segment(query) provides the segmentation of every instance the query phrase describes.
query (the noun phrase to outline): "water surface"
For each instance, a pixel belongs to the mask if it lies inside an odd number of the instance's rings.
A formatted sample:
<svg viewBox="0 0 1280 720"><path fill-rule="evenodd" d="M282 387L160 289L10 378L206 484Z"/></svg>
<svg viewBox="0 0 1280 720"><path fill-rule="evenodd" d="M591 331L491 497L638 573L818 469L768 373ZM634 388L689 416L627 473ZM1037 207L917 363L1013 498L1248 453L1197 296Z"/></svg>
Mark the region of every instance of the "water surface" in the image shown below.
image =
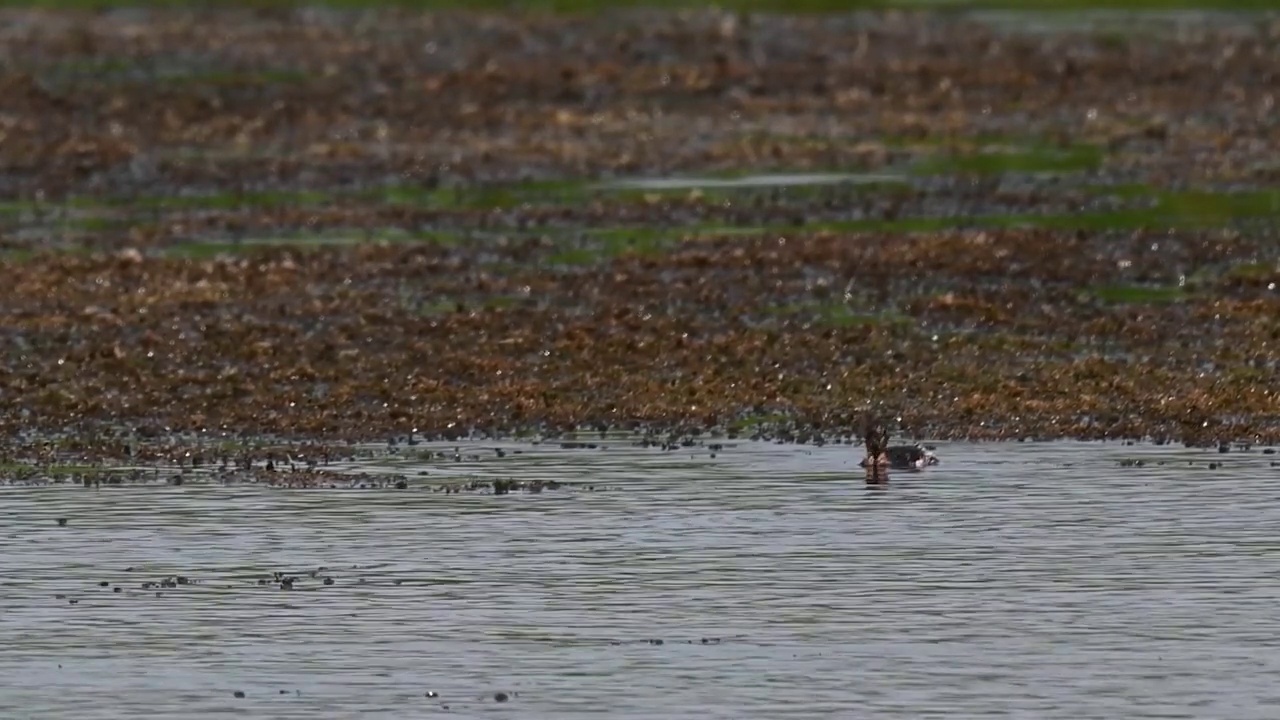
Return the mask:
<svg viewBox="0 0 1280 720"><path fill-rule="evenodd" d="M671 452L613 444L608 449L568 450L550 442L498 457L489 444L460 448L478 461L375 461L430 480L472 475L598 481L598 490L498 497L434 494L426 490L277 490L250 487L8 488L0 492L0 705L7 717L85 719L131 717L353 718L358 717L711 718L1275 718L1280 711L1278 617L1280 565L1275 455L1094 444L941 444L942 466L869 490L855 472L853 449L740 442L713 453L703 446ZM275 570L299 572L328 567L289 592L256 580ZM139 586L175 573L194 583L160 591ZM1144 457L1144 467L1117 467L1122 457Z"/></svg>

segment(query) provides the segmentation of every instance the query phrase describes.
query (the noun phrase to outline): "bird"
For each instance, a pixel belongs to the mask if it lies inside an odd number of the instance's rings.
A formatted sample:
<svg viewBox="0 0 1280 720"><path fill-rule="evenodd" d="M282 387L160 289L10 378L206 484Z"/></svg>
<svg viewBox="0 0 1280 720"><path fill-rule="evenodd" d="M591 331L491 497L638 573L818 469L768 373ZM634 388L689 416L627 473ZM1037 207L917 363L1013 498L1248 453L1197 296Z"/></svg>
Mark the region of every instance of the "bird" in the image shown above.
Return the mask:
<svg viewBox="0 0 1280 720"><path fill-rule="evenodd" d="M866 455L858 464L869 471L871 481L876 482L886 478L886 469L911 470L939 464L939 460L932 450L917 443L906 445L889 446L890 435L884 422L879 418L869 417L864 421L864 438Z"/></svg>
<svg viewBox="0 0 1280 720"><path fill-rule="evenodd" d="M885 449L885 454L888 458L889 466L895 469L921 469L925 467L939 464L939 460L933 452L917 443L909 445L891 446Z"/></svg>
<svg viewBox="0 0 1280 720"><path fill-rule="evenodd" d="M868 470L870 474L869 481L878 482L883 474L881 470L882 466L890 465L886 451L890 437L889 433L882 420L868 415L864 420L864 439L866 455L860 463L860 466Z"/></svg>

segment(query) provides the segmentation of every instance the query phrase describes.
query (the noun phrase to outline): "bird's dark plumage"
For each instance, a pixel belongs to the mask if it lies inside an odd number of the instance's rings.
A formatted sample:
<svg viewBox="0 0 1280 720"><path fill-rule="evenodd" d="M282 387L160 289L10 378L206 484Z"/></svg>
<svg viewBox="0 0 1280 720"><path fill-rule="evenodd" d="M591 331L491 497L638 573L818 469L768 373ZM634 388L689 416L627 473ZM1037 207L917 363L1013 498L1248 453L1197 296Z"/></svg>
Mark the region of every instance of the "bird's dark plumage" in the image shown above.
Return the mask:
<svg viewBox="0 0 1280 720"><path fill-rule="evenodd" d="M938 458L919 444L889 446L890 435L883 420L869 415L865 418L863 434L867 455L859 464L870 471L872 479L877 480L881 479L881 467L897 469L917 469L938 464Z"/></svg>

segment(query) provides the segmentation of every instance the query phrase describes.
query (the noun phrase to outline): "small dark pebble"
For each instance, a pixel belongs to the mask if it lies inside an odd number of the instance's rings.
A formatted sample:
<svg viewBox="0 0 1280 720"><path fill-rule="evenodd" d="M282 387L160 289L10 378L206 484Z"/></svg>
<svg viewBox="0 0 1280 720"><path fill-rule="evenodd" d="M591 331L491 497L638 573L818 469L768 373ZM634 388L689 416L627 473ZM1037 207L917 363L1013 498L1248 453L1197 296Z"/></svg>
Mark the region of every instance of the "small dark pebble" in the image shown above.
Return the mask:
<svg viewBox="0 0 1280 720"><path fill-rule="evenodd" d="M282 689L278 691L280 695L285 695L289 691Z"/></svg>
<svg viewBox="0 0 1280 720"><path fill-rule="evenodd" d="M1273 448L1264 448L1262 451L1263 454L1271 455L1276 453L1276 450Z"/></svg>
<svg viewBox="0 0 1280 720"><path fill-rule="evenodd" d="M236 691L232 694L236 698L244 698L246 694L242 691Z"/></svg>
<svg viewBox="0 0 1280 720"><path fill-rule="evenodd" d="M1219 465L1218 463L1211 462L1208 464L1208 468L1212 470L1217 469L1218 469Z"/></svg>
<svg viewBox="0 0 1280 720"><path fill-rule="evenodd" d="M66 526L67 524L67 519L65 518L58 518L56 522L60 526Z"/></svg>
<svg viewBox="0 0 1280 720"><path fill-rule="evenodd" d="M78 604L78 600L76 599L70 599L69 602L69 604L73 605Z"/></svg>
<svg viewBox="0 0 1280 720"><path fill-rule="evenodd" d="M118 586L113 588L113 592L116 593L121 593L123 589Z"/></svg>
<svg viewBox="0 0 1280 720"><path fill-rule="evenodd" d="M109 586L109 582L107 581L101 581L97 584L101 587L105 587Z"/></svg>
<svg viewBox="0 0 1280 720"><path fill-rule="evenodd" d="M330 577L326 577L323 582L324 585L329 586L333 585L334 584L334 580Z"/></svg>
<svg viewBox="0 0 1280 720"><path fill-rule="evenodd" d="M506 702L509 698L507 694L503 692L498 692L494 694L494 700L499 703Z"/></svg>

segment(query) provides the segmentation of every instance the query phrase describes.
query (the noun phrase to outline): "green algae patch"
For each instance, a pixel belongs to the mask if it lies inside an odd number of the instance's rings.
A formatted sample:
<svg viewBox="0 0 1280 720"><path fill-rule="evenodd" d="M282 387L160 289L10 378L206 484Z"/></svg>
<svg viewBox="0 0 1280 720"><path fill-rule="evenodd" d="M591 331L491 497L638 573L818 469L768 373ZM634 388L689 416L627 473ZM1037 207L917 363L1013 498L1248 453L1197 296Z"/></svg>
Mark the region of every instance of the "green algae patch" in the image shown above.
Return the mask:
<svg viewBox="0 0 1280 720"><path fill-rule="evenodd" d="M231 255L249 253L264 247L287 247L292 249L303 250L337 246L352 246L367 243L425 243L453 247L464 241L458 234L440 231L434 232L409 232L394 230L373 232L340 232L217 240L210 240L178 243L164 247L163 254L170 256L197 259L214 257L226 254Z"/></svg>
<svg viewBox="0 0 1280 720"><path fill-rule="evenodd" d="M1280 273L1280 266L1275 263L1253 262L1234 265L1222 274L1222 278L1227 281L1250 282L1256 282L1273 279Z"/></svg>
<svg viewBox="0 0 1280 720"><path fill-rule="evenodd" d="M361 199L376 199L389 205L437 209L472 209L477 210L515 208L528 204L563 204L583 201L591 197L590 184L582 181L532 181L521 183L504 183L467 186L427 188L418 186L396 185L356 193Z"/></svg>
<svg viewBox="0 0 1280 720"><path fill-rule="evenodd" d="M1189 293L1183 287L1173 286L1126 285L1105 285L1092 288L1088 293L1093 297L1104 302L1114 304L1162 304L1182 301L1188 298Z"/></svg>
<svg viewBox="0 0 1280 720"><path fill-rule="evenodd" d="M1236 219L1265 217L1280 218L1280 190L1266 190L1226 193L1191 190L1187 191L1163 192L1157 194L1158 203L1154 211L1184 222L1191 222L1200 227L1209 227L1225 225Z"/></svg>
<svg viewBox="0 0 1280 720"><path fill-rule="evenodd" d="M562 250L557 252L548 258L548 263L555 265L580 266L590 266L607 258L606 254L600 249L584 247L576 247Z"/></svg>
<svg viewBox="0 0 1280 720"><path fill-rule="evenodd" d="M0 264L19 264L29 261L36 256L36 252L32 250L24 248L8 249L0 250Z"/></svg>
<svg viewBox="0 0 1280 720"><path fill-rule="evenodd" d="M289 208L319 208L363 200L377 205L408 206L445 211L520 210L532 206L575 208L592 201L613 204L652 203L671 193L683 194L703 209L720 201L751 204L753 199L779 204L778 217L785 216L784 207L793 202L801 209L812 193L828 193L817 207L832 208L831 202L880 202L903 187L902 182L765 186L753 183L703 188L681 182L642 190L622 186L602 191L597 183L556 181L466 188L434 188L391 186L354 192L279 191L210 193L205 195L73 197L55 203L11 202L0 205L0 218L24 230L97 234L121 233L140 222L159 222L166 213L196 211L238 211ZM1054 211L950 215L906 214L890 219L817 220L759 225L730 225L714 220L660 227L565 228L548 232L555 235L579 234L591 237L602 256L615 256L630 248L644 255L667 246L684 235L720 232L780 232L809 231L919 233L971 228L1033 228L1105 232L1141 229L1206 229L1232 227L1280 218L1280 190L1217 191L1203 190L1162 190L1139 185L1081 185L1078 190L1096 198L1112 198L1122 207L1071 212ZM455 242L457 232L411 233L413 240L435 233L434 241ZM592 253L575 251L561 260L573 264L584 263ZM1019 168L1046 167L1035 157L1021 156ZM237 241L199 240L205 244L234 246ZM856 192L857 200L833 193ZM994 165L971 166L993 171Z"/></svg>
<svg viewBox="0 0 1280 720"><path fill-rule="evenodd" d="M54 202L11 201L0 203L0 219L27 214L48 214L65 209L93 212L123 210L136 214L165 211L238 210L315 207L350 201L372 202L386 205L448 210L517 208L527 204L566 204L580 202L592 196L591 184L584 181L549 181L464 187L432 188L408 185L394 185L345 191L275 190L157 195L124 195L74 196Z"/></svg>
<svg viewBox="0 0 1280 720"><path fill-rule="evenodd" d="M261 209L289 207L315 207L330 201L333 197L328 193L309 191L252 191L248 192L226 192L188 195L127 197L112 198L107 201L107 206L125 206L132 210L216 210ZM94 207L93 199L76 199L74 203L83 207Z"/></svg>
<svg viewBox="0 0 1280 720"><path fill-rule="evenodd" d="M1280 284L1280 263L1272 262L1247 262L1233 264L1200 280L1203 285L1211 284L1220 290L1244 289L1265 290L1273 293ZM1191 284L1190 277L1187 284Z"/></svg>
<svg viewBox="0 0 1280 720"><path fill-rule="evenodd" d="M626 256L657 257L683 240L702 235L707 235L726 229L719 226L690 226L673 228L655 228L635 227L599 228L580 233L577 238L561 240L561 246L545 260L550 264L565 266L589 266Z"/></svg>
<svg viewBox="0 0 1280 720"><path fill-rule="evenodd" d="M729 225L706 223L668 228L620 227L591 229L583 233L587 240L580 245L567 247L553 257L552 262L570 265L585 265L617 257L629 249L645 255L656 255L685 239L734 234L741 235L806 232L861 233L932 233L966 229L1023 229L1078 230L1101 233L1151 229L1204 229L1223 228L1254 220L1280 217L1280 191L1254 191L1230 193L1199 191L1162 191L1140 186L1085 187L1090 194L1119 196L1138 205L1143 198L1149 198L1146 206L1067 213L1017 213L962 216L912 216L889 219L863 219L808 222L803 224Z"/></svg>
<svg viewBox="0 0 1280 720"><path fill-rule="evenodd" d="M1153 198L1150 206L1074 213L1017 213L960 217L911 217L888 220L860 220L807 224L804 229L852 232L937 232L952 229L1020 228L1031 229L1082 230L1100 232L1145 229L1205 229L1224 228L1252 220L1280 219L1280 191L1267 190L1225 193L1193 191L1152 191L1144 196ZM1143 197L1136 189L1130 188L1120 191L1132 199ZM1100 189L1094 191L1101 194L1108 190Z"/></svg>
<svg viewBox="0 0 1280 720"><path fill-rule="evenodd" d="M771 310L774 317L797 320L811 323L819 327L842 328L903 326L914 324L914 320L909 316L891 311L872 311L858 310L842 302L803 301L776 306Z"/></svg>
<svg viewBox="0 0 1280 720"><path fill-rule="evenodd" d="M824 187L836 185L863 185L867 186L900 185L904 183L904 178L890 173L796 172L792 173L727 173L704 176L683 176L619 179L596 185L599 189L626 190L653 192L665 192L768 189L781 188Z"/></svg>
<svg viewBox="0 0 1280 720"><path fill-rule="evenodd" d="M1025 174L1038 173L1075 173L1092 171L1100 168L1106 156L1103 148L1087 145L1061 147L1050 145L1036 145L1024 146L1005 144L984 144L972 149L952 147L936 151L913 166L912 171L918 175L970 174L979 175Z"/></svg>
<svg viewBox="0 0 1280 720"><path fill-rule="evenodd" d="M50 257L83 255L90 255L99 251L93 248L82 245L69 245L65 246L16 247L0 249L0 267L8 263L19 264L40 261Z"/></svg>

